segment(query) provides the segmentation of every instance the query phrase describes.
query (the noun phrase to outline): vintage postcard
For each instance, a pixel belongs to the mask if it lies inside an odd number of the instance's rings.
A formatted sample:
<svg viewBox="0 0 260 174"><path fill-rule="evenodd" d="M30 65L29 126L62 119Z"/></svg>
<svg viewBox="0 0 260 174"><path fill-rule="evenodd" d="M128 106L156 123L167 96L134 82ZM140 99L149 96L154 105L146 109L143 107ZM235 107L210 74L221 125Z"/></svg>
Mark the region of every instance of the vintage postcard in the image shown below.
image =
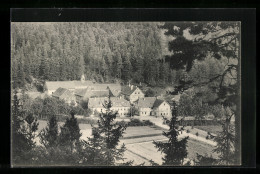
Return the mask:
<svg viewBox="0 0 260 174"><path fill-rule="evenodd" d="M29 166L150 166L239 166L241 162L241 144L240 91L241 23L237 21L160 21L149 22L143 21L133 22L129 21L115 22L50 22L11 22L11 160L12 167Z"/></svg>

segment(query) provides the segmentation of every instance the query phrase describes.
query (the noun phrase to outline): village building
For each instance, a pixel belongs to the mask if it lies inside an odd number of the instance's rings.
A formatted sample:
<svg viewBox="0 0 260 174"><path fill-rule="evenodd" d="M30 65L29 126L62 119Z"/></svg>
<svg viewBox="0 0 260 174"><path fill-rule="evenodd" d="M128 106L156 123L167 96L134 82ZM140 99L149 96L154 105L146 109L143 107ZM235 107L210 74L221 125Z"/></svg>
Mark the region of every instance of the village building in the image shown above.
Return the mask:
<svg viewBox="0 0 260 174"><path fill-rule="evenodd" d="M73 104L77 105L76 101L76 97L75 96L70 90L63 88L62 89L61 87L57 89L52 95L52 97L56 98L60 100L64 100L67 104Z"/></svg>
<svg viewBox="0 0 260 174"><path fill-rule="evenodd" d="M130 105L129 101L128 101L121 97L110 97L112 104L111 110L113 111L117 111L118 113L117 117L118 116L121 117L129 115L130 109ZM104 107L105 102L108 101L108 97L101 97L97 98L98 97L94 98L89 98L88 107L88 108L92 110L93 114L98 113L105 113L106 111L106 109Z"/></svg>
<svg viewBox="0 0 260 174"><path fill-rule="evenodd" d="M82 89L76 89L74 92L75 96L78 103L82 100L87 100L87 99L96 97L98 98L102 97L106 97L110 96L113 97L117 97L119 96L121 92L121 88L120 84L94 84L86 88Z"/></svg>
<svg viewBox="0 0 260 174"><path fill-rule="evenodd" d="M166 101L160 99L156 99L156 100L153 106L153 111L155 116L163 116L170 117L171 115L171 108L170 104Z"/></svg>
<svg viewBox="0 0 260 174"><path fill-rule="evenodd" d="M139 99L144 98L144 94L141 90L141 89L136 86L128 84L130 85L128 86L124 86L122 89L122 90L121 94L125 96L126 99L130 101L130 103L134 103L135 102Z"/></svg>
<svg viewBox="0 0 260 174"><path fill-rule="evenodd" d="M97 98L104 97L108 97L109 95L109 91L108 89L100 90L94 90L93 88L89 87L88 88L80 89L76 89L74 92L74 94L76 98L77 103L78 103L83 100L85 100L85 101L89 99L90 98L99 97Z"/></svg>
<svg viewBox="0 0 260 174"><path fill-rule="evenodd" d="M138 100L136 107L138 108L139 114L141 116L171 116L171 107L169 103L164 100L156 98L157 97L145 97L143 98Z"/></svg>
<svg viewBox="0 0 260 174"><path fill-rule="evenodd" d="M143 98L138 100L137 105L136 105L138 109L139 113L139 116L149 116L153 115L153 109L152 109L156 99L156 97L145 97Z"/></svg>
<svg viewBox="0 0 260 174"><path fill-rule="evenodd" d="M50 81L46 81L44 85L44 90L46 94L51 95L59 88L64 88L69 90L74 93L75 89L83 89L88 87L94 84L93 83L93 82L88 80L86 81L84 76L83 74L80 81Z"/></svg>

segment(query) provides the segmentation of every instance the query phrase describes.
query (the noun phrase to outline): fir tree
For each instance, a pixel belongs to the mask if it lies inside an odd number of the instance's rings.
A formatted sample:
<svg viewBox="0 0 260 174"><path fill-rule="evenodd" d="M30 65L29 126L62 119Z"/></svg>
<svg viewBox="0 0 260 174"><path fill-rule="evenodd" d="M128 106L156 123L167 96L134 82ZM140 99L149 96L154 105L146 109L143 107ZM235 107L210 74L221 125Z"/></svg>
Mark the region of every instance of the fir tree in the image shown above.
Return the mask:
<svg viewBox="0 0 260 174"><path fill-rule="evenodd" d="M119 138L122 137L124 132L126 128L126 125L119 124L114 122L115 119L117 114L116 112L111 111L112 104L110 98L110 96L107 102L106 100L104 104L105 112L100 114L99 117L98 126L96 127L92 126L92 133L93 137L90 138L84 143L86 148L85 153L89 158L84 161L88 165L104 165L108 166L117 165L130 165L132 161L125 163L118 163L118 161L120 161L124 160L123 155L126 149L124 144L119 147Z"/></svg>
<svg viewBox="0 0 260 174"><path fill-rule="evenodd" d="M219 165L227 165L234 164L235 160L235 150L234 141L235 143L234 127L231 123L231 119L234 115L231 110L227 108L225 111L226 119L221 123L222 127L222 131L218 133L218 134L214 139L217 143L217 147L212 151L215 152L219 154L219 157L217 161Z"/></svg>
<svg viewBox="0 0 260 174"><path fill-rule="evenodd" d="M61 130L59 140L60 144L65 146L69 146L71 154L73 151L79 143L81 135L79 127L77 120L77 118L75 118L75 113L72 109L71 113L71 117L66 119L66 120L65 124L61 127Z"/></svg>
<svg viewBox="0 0 260 174"><path fill-rule="evenodd" d="M47 127L42 130L39 135L41 144L43 144L46 148L49 147L54 147L58 142L57 143L58 137L58 127L57 120L55 116L51 116L48 121L47 126Z"/></svg>
<svg viewBox="0 0 260 174"><path fill-rule="evenodd" d="M163 161L163 165L183 165L184 158L186 158L188 153L186 147L187 147L187 143L188 137L186 137L180 140L178 140L179 131L183 130L181 129L179 130L177 125L176 124L176 108L172 109L172 116L170 121L166 119L170 128L168 132L163 132L163 135L168 138L168 141L164 143L165 142L154 142L156 148L163 153L164 153Z"/></svg>
<svg viewBox="0 0 260 174"><path fill-rule="evenodd" d="M17 93L15 90L15 92L12 105L12 128L11 126L12 132L12 150L12 160L13 164L18 165L23 165L32 163L34 155L33 150L35 147L35 142L36 132L38 128L38 124L37 119L35 119L31 113L27 113L23 110L19 100L17 97Z"/></svg>

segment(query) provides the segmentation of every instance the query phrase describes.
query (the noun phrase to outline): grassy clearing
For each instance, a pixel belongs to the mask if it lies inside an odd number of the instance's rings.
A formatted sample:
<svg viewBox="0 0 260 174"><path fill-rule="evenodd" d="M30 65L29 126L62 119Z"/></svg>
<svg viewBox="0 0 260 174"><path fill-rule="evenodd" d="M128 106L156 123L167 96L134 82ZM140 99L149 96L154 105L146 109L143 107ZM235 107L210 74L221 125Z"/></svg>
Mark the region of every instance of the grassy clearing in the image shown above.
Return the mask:
<svg viewBox="0 0 260 174"><path fill-rule="evenodd" d="M158 135L162 134L162 130L155 128L146 126L142 126L138 127L134 126L136 127L127 127L126 132L124 135L125 138L128 137L140 136L140 135L144 136L148 135L152 135L156 134L156 135L160 134Z"/></svg>
<svg viewBox="0 0 260 174"><path fill-rule="evenodd" d="M209 132L214 134L218 134L216 133L221 132L222 128L221 125L210 125L208 126L195 126L193 127L207 132Z"/></svg>

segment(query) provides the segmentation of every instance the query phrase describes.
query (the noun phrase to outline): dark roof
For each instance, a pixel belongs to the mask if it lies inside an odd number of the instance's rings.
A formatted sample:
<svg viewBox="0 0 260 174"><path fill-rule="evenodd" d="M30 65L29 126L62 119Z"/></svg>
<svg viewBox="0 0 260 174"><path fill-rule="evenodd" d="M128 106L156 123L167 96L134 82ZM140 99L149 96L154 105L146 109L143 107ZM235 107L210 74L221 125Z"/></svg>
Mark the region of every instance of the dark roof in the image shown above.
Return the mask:
<svg viewBox="0 0 260 174"><path fill-rule="evenodd" d="M136 86L132 86L132 90L131 87L127 86L123 86L122 89L122 94L129 95L130 95L138 88Z"/></svg>
<svg viewBox="0 0 260 174"><path fill-rule="evenodd" d="M76 89L74 93L76 93L74 94L82 97L85 96L85 95L88 90L88 88L84 88L82 89Z"/></svg>
<svg viewBox="0 0 260 174"><path fill-rule="evenodd" d="M52 95L52 96L57 97L59 97L69 89L67 89L59 87Z"/></svg>
<svg viewBox="0 0 260 174"><path fill-rule="evenodd" d="M165 100L157 99L156 99L154 103L153 108L156 108L160 106L164 101Z"/></svg>
<svg viewBox="0 0 260 174"><path fill-rule="evenodd" d="M116 97L119 96L120 92L121 94L121 85L119 84L109 84L109 87L108 85L110 92L111 90L112 95Z"/></svg>
<svg viewBox="0 0 260 174"><path fill-rule="evenodd" d="M138 107L143 108L152 108L155 102L156 98L157 97L145 97L143 98L138 100L137 105Z"/></svg>

